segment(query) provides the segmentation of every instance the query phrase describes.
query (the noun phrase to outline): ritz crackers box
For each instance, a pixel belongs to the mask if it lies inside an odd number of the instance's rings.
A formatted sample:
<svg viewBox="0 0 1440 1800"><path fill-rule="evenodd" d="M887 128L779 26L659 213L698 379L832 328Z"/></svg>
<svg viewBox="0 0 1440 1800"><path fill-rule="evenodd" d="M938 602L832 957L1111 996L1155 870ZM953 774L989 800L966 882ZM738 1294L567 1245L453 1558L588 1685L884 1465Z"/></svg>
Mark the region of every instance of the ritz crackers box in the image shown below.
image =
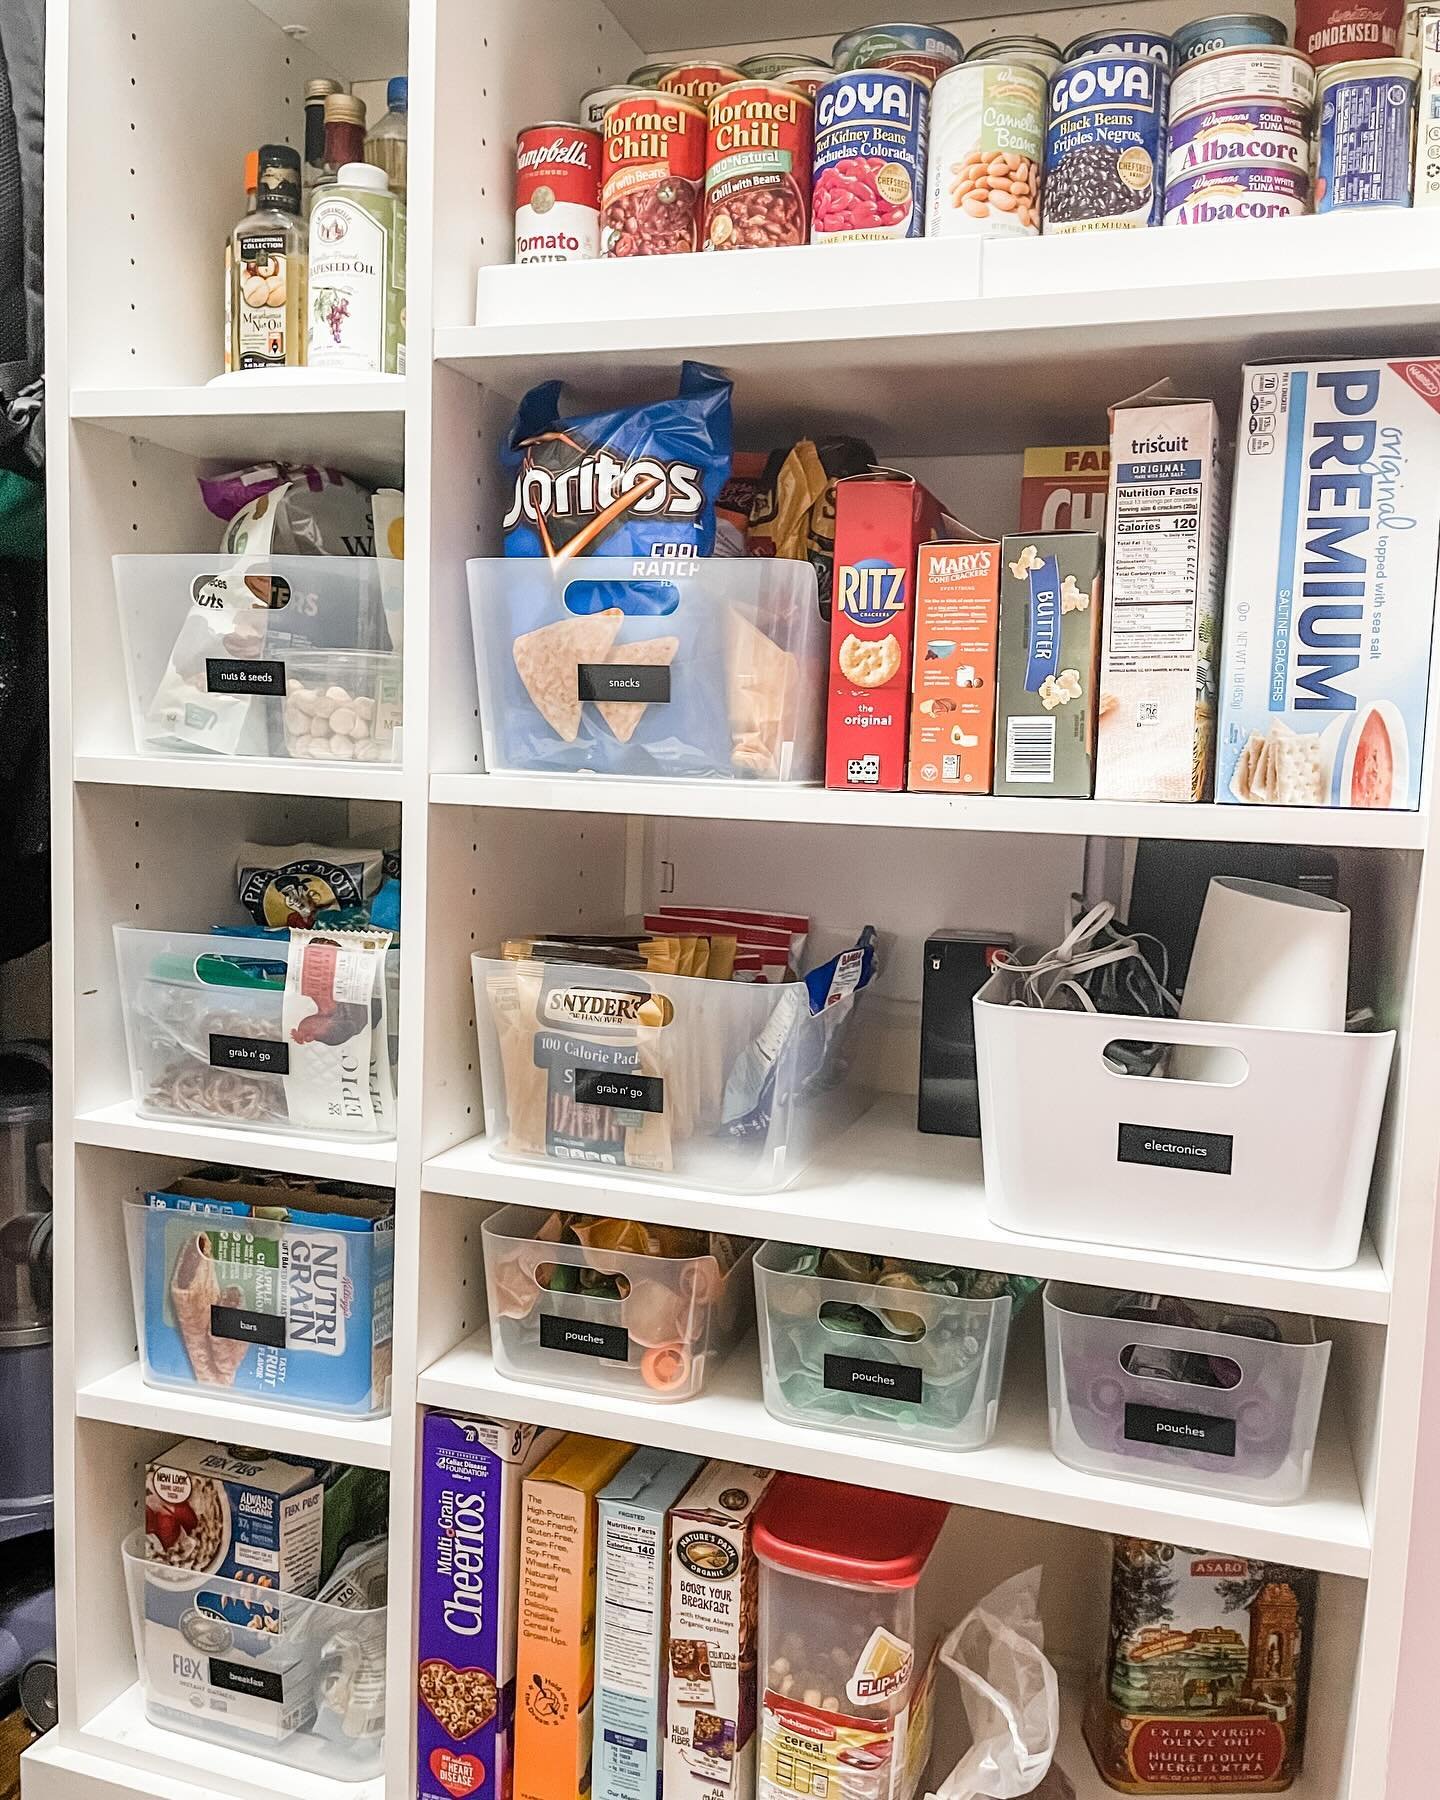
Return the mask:
<svg viewBox="0 0 1440 1800"><path fill-rule="evenodd" d="M840 480L836 487L835 560L828 691L826 787L900 791L905 787L914 624L915 568L919 544L940 535L945 516L939 501L914 479L895 471L879 469Z"/></svg>
<svg viewBox="0 0 1440 1800"><path fill-rule="evenodd" d="M1079 530L1103 531L1110 469L1110 450L1108 445L1031 447L1023 455L1019 531L1025 533Z"/></svg>
<svg viewBox="0 0 1440 1800"><path fill-rule="evenodd" d="M569 1435L524 1479L522 1503L513 1800L582 1800L591 1792L591 1708L594 1670L598 1494L634 1452L633 1444Z"/></svg>
<svg viewBox="0 0 1440 1800"><path fill-rule="evenodd" d="M921 545L917 564L915 641L908 786L910 790L989 794L992 784L1000 556L1000 543L955 541Z"/></svg>

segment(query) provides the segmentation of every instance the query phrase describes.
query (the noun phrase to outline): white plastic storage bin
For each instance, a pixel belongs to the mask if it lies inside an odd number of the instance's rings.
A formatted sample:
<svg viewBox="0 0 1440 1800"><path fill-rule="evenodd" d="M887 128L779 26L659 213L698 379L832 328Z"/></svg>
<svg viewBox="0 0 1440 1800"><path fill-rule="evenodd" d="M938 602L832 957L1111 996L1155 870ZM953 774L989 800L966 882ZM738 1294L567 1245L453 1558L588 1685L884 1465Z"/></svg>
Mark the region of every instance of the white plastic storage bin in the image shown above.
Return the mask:
<svg viewBox="0 0 1440 1800"><path fill-rule="evenodd" d="M1044 1295L1048 1398L1052 1448L1062 1462L1082 1470L1266 1503L1294 1502L1308 1487L1331 1345L1316 1339L1312 1320L1286 1314L1248 1315L1238 1310L1189 1304L1208 1324L1201 1329L1109 1316L1126 1295L1051 1282ZM1255 1334L1268 1327L1279 1331L1279 1340Z"/></svg>
<svg viewBox="0 0 1440 1800"><path fill-rule="evenodd" d="M325 556L246 558L214 554L121 556L113 558L136 750L148 754L206 754L388 763L398 761L401 749L402 689L401 618L394 610L397 564L372 559Z"/></svg>
<svg viewBox="0 0 1440 1800"><path fill-rule="evenodd" d="M755 1278L765 1405L773 1416L796 1423L954 1450L974 1449L989 1441L995 1427L1007 1350L1012 1304L1009 1295L979 1301L808 1273L806 1246L768 1241L755 1254Z"/></svg>
<svg viewBox="0 0 1440 1800"><path fill-rule="evenodd" d="M621 970L597 965L475 958L472 962L486 1129L495 1156L603 1169L605 1175L656 1177L731 1191L779 1189L795 1177L818 1150L864 1111L872 1096L851 1074L850 1036L858 1024L859 992L811 1014L805 983L755 984Z"/></svg>
<svg viewBox="0 0 1440 1800"><path fill-rule="evenodd" d="M394 1064L397 1040L388 1017L391 988L383 956L347 950L341 937L304 946L316 963L294 971L286 992L291 958L300 950L293 940L255 936L172 933L116 926L115 937L134 1102L140 1116L268 1130L292 1130L329 1136L386 1138L395 1136ZM371 956L375 967L368 1002L352 991L365 977L361 955ZM342 995L325 1015L313 994L324 985Z"/></svg>
<svg viewBox="0 0 1440 1800"><path fill-rule="evenodd" d="M1044 1010L1008 1004L1014 978L1001 971L976 994L974 1005L987 1212L995 1223L1012 1231L1189 1255L1221 1256L1314 1269L1349 1267L1358 1254L1395 1036L1393 1032L1326 1033ZM1223 1048L1238 1053L1234 1084L1126 1076L1106 1060L1107 1045L1133 1041Z"/></svg>
<svg viewBox="0 0 1440 1800"><path fill-rule="evenodd" d="M820 614L816 573L807 561L731 558L677 560L670 565L613 558L578 559L554 565L542 558L477 559L467 563L486 765L491 771L585 771L620 776L818 781L823 773L823 717L829 627Z"/></svg>
<svg viewBox="0 0 1440 1800"><path fill-rule="evenodd" d="M122 1547L139 1676L148 1720L158 1725L339 1781L362 1781L383 1772L386 1608L351 1609L147 1559L145 1532L137 1530Z"/></svg>
<svg viewBox="0 0 1440 1800"><path fill-rule="evenodd" d="M559 1214L508 1206L484 1219L482 1227L493 1358L499 1371L511 1377L624 1395L631 1400L665 1402L690 1399L702 1391L708 1373L730 1348L750 1312L752 1243L733 1240L737 1253L727 1270L713 1253L674 1257L557 1241Z"/></svg>

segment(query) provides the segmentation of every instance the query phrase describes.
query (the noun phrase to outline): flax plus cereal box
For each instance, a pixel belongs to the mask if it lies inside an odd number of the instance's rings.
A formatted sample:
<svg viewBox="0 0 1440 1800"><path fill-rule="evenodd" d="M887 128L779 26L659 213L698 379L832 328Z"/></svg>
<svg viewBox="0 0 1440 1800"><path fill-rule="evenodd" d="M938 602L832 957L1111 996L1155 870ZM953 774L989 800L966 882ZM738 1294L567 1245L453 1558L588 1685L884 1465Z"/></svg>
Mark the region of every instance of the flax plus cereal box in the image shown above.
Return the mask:
<svg viewBox="0 0 1440 1800"><path fill-rule="evenodd" d="M1440 529L1440 359L1359 359L1248 367L1244 369L1223 626L1217 797L1222 803L1412 809L1419 803Z"/></svg>
<svg viewBox="0 0 1440 1800"><path fill-rule="evenodd" d="M424 1423L420 1504L417 1747L417 1800L499 1800L510 1792L515 1701L515 1626L522 1482L526 1474L562 1440L559 1431L429 1412Z"/></svg>
<svg viewBox="0 0 1440 1800"><path fill-rule="evenodd" d="M899 791L905 786L914 626L914 594L917 551L921 542L938 537L945 517L939 501L911 477L886 469L841 479L836 488L835 557L831 627L826 756L826 787Z"/></svg>
<svg viewBox="0 0 1440 1800"><path fill-rule="evenodd" d="M994 791L998 794L1090 798L1093 789L1101 616L1102 542L1093 531L1007 536L1002 544Z"/></svg>
<svg viewBox="0 0 1440 1800"><path fill-rule="evenodd" d="M666 1729L662 1787L669 1800L753 1800L755 1789L754 1743L757 1697L758 1568L752 1545L752 1518L773 1474L769 1470L717 1461L702 1471L671 1512L669 1524Z"/></svg>
<svg viewBox="0 0 1440 1800"><path fill-rule="evenodd" d="M1078 530L1103 531L1110 466L1110 448L1106 445L1029 447L1023 454L1019 531L1026 533Z"/></svg>
<svg viewBox="0 0 1440 1800"><path fill-rule="evenodd" d="M525 1479L523 1488L518 1597L517 1695L515 1725L514 1800L584 1800L591 1790L592 1713L597 1559L597 1496L635 1451L632 1444L573 1435L565 1437Z"/></svg>
<svg viewBox="0 0 1440 1800"><path fill-rule="evenodd" d="M999 542L955 541L920 545L916 581L916 616L908 788L913 791L989 794L992 784L1000 550Z"/></svg>

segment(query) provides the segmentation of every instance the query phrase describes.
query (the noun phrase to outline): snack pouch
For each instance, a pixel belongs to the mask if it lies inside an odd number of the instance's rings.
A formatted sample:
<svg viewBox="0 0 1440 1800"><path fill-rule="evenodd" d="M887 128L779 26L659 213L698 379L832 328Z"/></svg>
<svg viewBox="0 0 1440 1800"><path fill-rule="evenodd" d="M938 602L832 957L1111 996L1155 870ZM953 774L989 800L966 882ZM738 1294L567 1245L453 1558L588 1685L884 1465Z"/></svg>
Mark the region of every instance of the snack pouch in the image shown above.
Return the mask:
<svg viewBox="0 0 1440 1800"><path fill-rule="evenodd" d="M221 539L221 550L252 556L313 555L373 557L376 553L371 490L338 471L304 465L266 464L216 477L200 477L201 492L209 511L228 522Z"/></svg>

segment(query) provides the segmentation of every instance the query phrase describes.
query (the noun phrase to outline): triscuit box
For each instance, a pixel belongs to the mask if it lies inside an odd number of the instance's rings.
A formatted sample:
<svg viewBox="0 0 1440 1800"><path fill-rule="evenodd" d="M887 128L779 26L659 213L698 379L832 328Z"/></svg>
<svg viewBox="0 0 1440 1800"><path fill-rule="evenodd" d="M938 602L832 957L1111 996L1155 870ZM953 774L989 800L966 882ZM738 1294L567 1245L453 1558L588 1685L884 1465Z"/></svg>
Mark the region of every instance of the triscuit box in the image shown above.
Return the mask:
<svg viewBox="0 0 1440 1800"><path fill-rule="evenodd" d="M1113 413L1095 798L1179 802L1211 798L1216 704L1216 641L1224 562L1226 509L1219 421L1213 402L1176 399L1165 392L1149 392L1121 405Z"/></svg>
<svg viewBox="0 0 1440 1800"><path fill-rule="evenodd" d="M1072 530L1103 531L1111 453L1107 445L1031 447L1024 452L1022 476L1019 530L1027 533Z"/></svg>
<svg viewBox="0 0 1440 1800"><path fill-rule="evenodd" d="M916 581L916 614L908 785L909 790L989 794L992 785L1000 543L958 541L920 545Z"/></svg>
<svg viewBox="0 0 1440 1800"><path fill-rule="evenodd" d="M417 1800L498 1800L510 1793L515 1699L516 1599L522 1479L563 1439L558 1430L431 1413L424 1420L420 1502L417 1745Z"/></svg>
<svg viewBox="0 0 1440 1800"><path fill-rule="evenodd" d="M1090 798L1093 786L1101 612L1102 539L1094 532L1020 534L1003 539L1002 552L994 793Z"/></svg>
<svg viewBox="0 0 1440 1800"><path fill-rule="evenodd" d="M670 1513L666 1723L663 1787L667 1800L753 1800L755 1779L753 1739L756 1725L758 1568L752 1545L752 1517L771 1479L772 1471L717 1461L704 1470Z"/></svg>
<svg viewBox="0 0 1440 1800"><path fill-rule="evenodd" d="M594 1670L597 1534L597 1496L633 1453L633 1444L573 1435L565 1437L524 1480L521 1523L514 1778L514 1800L583 1800L591 1791L591 1706Z"/></svg>
<svg viewBox="0 0 1440 1800"><path fill-rule="evenodd" d="M700 1457L643 1446L599 1494L596 1657L592 1775L595 1800L653 1800L658 1791L664 1725L663 1682L667 1513L704 1466Z"/></svg>
<svg viewBox="0 0 1440 1800"><path fill-rule="evenodd" d="M1250 366L1245 369L1222 640L1223 670L1216 798L1229 803L1416 809L1419 798L1433 622L1440 509L1440 359L1359 360Z"/></svg>

